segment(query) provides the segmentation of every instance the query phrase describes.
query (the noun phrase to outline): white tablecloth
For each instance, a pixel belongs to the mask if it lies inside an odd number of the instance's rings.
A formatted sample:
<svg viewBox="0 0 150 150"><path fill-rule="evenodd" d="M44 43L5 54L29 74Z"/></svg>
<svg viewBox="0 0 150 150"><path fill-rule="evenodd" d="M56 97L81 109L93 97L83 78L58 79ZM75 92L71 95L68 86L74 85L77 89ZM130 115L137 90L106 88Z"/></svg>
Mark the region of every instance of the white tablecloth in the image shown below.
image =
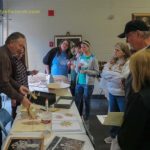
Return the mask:
<svg viewBox="0 0 150 150"><path fill-rule="evenodd" d="M44 143L44 149L48 148L47 147L50 143L53 137L57 135L57 136L61 136L73 138L86 141L83 150L94 150L94 149L90 141L88 136L86 134L85 127L84 129L83 123L76 106L75 103L73 103L70 109L62 109L61 108L60 113L71 113L75 115L81 127L81 131L79 132L56 132L54 131L49 134L46 134L49 132L44 132L47 133L43 135L45 136ZM18 136L39 135L43 134L43 132L12 132L11 130L10 135L11 136ZM62 89L58 90L53 90L52 92L56 93L57 99L58 97L59 96L71 96L70 90L68 89ZM30 86L30 90L34 90L38 91L49 92L47 88L42 88L34 86ZM3 149L5 150L5 147L7 142L9 138L10 137L8 137L4 145ZM14 122L14 126L15 124L16 119L17 121L17 116Z"/></svg>

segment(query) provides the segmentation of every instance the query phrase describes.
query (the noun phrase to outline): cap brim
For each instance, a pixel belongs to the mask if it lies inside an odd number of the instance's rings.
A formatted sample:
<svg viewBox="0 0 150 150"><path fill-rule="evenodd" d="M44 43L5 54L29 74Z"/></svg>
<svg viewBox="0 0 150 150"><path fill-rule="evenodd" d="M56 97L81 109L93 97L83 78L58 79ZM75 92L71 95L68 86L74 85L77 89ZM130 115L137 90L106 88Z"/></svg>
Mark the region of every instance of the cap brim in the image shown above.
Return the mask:
<svg viewBox="0 0 150 150"><path fill-rule="evenodd" d="M119 38L125 38L125 33L121 33L123 34L118 35Z"/></svg>

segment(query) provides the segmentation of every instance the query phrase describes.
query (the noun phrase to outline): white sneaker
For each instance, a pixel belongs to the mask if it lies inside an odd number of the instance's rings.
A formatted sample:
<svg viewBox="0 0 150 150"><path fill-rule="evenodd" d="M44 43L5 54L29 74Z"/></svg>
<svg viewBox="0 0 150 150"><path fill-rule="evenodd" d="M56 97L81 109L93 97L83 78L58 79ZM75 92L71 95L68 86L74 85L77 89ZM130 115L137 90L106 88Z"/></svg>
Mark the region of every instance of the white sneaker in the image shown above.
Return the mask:
<svg viewBox="0 0 150 150"><path fill-rule="evenodd" d="M104 140L106 144L108 144L112 143L112 137L108 136L110 137L105 138Z"/></svg>

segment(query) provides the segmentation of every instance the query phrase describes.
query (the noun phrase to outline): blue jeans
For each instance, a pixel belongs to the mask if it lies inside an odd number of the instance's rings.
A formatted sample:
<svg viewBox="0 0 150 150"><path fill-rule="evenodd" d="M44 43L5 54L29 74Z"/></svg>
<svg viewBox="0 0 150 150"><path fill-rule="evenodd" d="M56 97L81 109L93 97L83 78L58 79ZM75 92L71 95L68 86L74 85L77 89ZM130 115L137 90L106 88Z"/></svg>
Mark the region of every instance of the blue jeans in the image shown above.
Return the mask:
<svg viewBox="0 0 150 150"><path fill-rule="evenodd" d="M109 93L109 111L112 112L124 112L125 108L125 96L115 96Z"/></svg>
<svg viewBox="0 0 150 150"><path fill-rule="evenodd" d="M125 108L125 96L115 96L109 93L109 111L112 112L124 112ZM119 127L116 126L112 126L111 130L110 131L110 136L113 138L115 138L119 130Z"/></svg>
<svg viewBox="0 0 150 150"><path fill-rule="evenodd" d="M75 102L81 116L83 115L83 106L85 106L85 115L83 116L85 120L88 120L89 119L90 111L90 100L94 89L94 85L86 85L82 84L78 84L76 85L75 96Z"/></svg>

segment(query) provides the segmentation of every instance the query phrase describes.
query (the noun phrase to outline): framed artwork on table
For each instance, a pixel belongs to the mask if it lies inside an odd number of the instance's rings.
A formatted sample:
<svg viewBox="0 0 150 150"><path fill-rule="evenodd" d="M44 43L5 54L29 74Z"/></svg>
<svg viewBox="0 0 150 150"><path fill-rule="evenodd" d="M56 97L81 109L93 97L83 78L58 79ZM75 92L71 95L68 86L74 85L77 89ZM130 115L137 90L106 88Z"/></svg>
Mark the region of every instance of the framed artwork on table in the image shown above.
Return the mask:
<svg viewBox="0 0 150 150"><path fill-rule="evenodd" d="M70 45L71 47L82 40L82 36L80 35L55 35L54 38L55 45L56 47L60 45L61 41L66 39L69 40L70 40Z"/></svg>
<svg viewBox="0 0 150 150"><path fill-rule="evenodd" d="M44 146L43 148L44 144L44 138L40 136L40 137L20 136L22 137L16 136L18 137L9 136L7 140L4 147L5 149L6 150L18 150L16 149L20 150L18 149L32 150L30 149L35 150L43 150Z"/></svg>
<svg viewBox="0 0 150 150"><path fill-rule="evenodd" d="M132 13L132 20L141 20L145 22L150 29L150 13Z"/></svg>

